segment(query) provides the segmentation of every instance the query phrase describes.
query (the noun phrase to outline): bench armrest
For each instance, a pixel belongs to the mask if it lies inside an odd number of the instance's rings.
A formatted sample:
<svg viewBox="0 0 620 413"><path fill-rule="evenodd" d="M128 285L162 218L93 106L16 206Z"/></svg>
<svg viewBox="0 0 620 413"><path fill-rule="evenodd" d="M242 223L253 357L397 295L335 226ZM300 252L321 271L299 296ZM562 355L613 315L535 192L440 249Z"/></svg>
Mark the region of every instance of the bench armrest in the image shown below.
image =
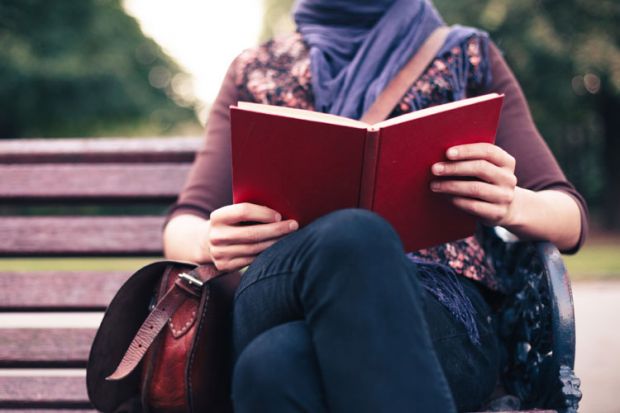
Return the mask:
<svg viewBox="0 0 620 413"><path fill-rule="evenodd" d="M483 230L483 244L493 263L499 277L503 277L509 287L509 293L501 301L498 313L499 330L503 359L502 383L506 390L521 399L523 408L554 408L561 412L576 413L581 396L579 379L574 375L575 337L574 309L569 278L560 254L556 247L548 242L525 242L505 237L502 230L488 228Z"/></svg>

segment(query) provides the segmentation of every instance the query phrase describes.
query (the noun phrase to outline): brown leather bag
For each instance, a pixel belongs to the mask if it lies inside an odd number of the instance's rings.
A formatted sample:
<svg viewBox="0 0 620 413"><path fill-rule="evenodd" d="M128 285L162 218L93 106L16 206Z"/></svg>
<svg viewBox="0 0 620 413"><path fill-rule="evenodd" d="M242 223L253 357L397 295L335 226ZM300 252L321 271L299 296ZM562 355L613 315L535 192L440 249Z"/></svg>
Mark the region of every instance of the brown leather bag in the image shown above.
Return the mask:
<svg viewBox="0 0 620 413"><path fill-rule="evenodd" d="M157 412L233 412L230 400L231 358L231 323L232 299L240 278L239 272L221 273L213 266L171 261L162 261L147 265L132 275L120 289L107 309L92 346L87 369L87 386L89 398L95 407L104 412L140 411Z"/></svg>

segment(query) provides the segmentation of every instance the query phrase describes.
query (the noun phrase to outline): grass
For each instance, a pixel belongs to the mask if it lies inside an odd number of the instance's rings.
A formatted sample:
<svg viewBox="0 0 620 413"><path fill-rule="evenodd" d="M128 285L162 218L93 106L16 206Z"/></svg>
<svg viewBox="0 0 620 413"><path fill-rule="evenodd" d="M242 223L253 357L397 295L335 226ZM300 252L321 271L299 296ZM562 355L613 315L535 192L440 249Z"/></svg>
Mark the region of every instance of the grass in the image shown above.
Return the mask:
<svg viewBox="0 0 620 413"><path fill-rule="evenodd" d="M132 272L149 263L159 259L156 257L130 258L118 257L107 257L105 258L6 258L0 259L0 271L5 272L53 271L125 271Z"/></svg>
<svg viewBox="0 0 620 413"><path fill-rule="evenodd" d="M598 243L586 244L580 252L573 256L564 256L563 258L568 271L572 280L578 281L596 279L616 279L620 280L620 242L615 243Z"/></svg>
<svg viewBox="0 0 620 413"><path fill-rule="evenodd" d="M119 257L104 258L6 258L0 259L0 271L22 272L54 270L65 271L123 271L132 272L149 263L160 258L154 257L131 258ZM615 279L620 280L620 238L588 242L579 253L573 256L563 256L564 261L572 280L579 281L586 280Z"/></svg>

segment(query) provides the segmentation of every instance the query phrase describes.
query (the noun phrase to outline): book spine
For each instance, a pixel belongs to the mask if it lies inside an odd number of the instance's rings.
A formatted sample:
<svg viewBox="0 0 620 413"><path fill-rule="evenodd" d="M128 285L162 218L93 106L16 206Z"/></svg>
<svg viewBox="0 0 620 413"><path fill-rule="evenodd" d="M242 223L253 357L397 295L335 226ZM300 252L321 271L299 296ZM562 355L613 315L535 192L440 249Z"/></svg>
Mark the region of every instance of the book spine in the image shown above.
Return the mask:
<svg viewBox="0 0 620 413"><path fill-rule="evenodd" d="M379 129L368 128L366 136L362 168L362 174L360 192L359 207L365 209L372 210L374 198L374 192L378 158L379 148Z"/></svg>

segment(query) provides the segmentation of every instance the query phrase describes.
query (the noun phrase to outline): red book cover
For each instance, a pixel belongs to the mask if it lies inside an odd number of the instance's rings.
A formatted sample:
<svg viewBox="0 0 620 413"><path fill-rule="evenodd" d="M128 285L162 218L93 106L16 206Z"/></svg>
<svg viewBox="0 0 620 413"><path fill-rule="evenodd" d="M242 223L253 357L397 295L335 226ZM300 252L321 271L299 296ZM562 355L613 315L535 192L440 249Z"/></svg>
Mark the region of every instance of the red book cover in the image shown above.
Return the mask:
<svg viewBox="0 0 620 413"><path fill-rule="evenodd" d="M285 114L269 114L232 107L231 112L233 183L233 203L249 202L267 206L281 213L283 217L295 219L302 226L321 216L338 209L358 207L359 200L366 127L338 125L292 117Z"/></svg>
<svg viewBox="0 0 620 413"><path fill-rule="evenodd" d="M373 125L337 116L308 111L242 102L231 109L233 181L233 199L234 203L249 202L267 206L281 213L283 217L297 219L302 226L327 213L338 209L356 207L370 209L387 219L399 234L406 250L411 251L466 237L472 234L475 228L475 218L455 208L443 196L430 191L431 165L445 159L445 151L452 146L466 143L494 141L503 95L491 94L433 107L404 115Z"/></svg>

